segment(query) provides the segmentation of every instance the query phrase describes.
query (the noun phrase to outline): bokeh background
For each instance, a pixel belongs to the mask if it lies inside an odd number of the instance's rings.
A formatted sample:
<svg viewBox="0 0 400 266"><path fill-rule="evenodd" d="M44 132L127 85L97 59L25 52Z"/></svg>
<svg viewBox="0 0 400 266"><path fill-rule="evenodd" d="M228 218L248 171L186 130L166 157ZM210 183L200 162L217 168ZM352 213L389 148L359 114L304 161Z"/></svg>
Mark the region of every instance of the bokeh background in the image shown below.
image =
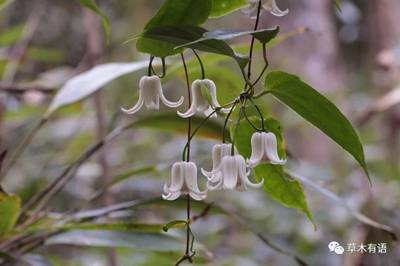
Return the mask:
<svg viewBox="0 0 400 266"><path fill-rule="evenodd" d="M400 29L399 24L400 2L396 0L343 1L341 13L337 11L330 0L279 0L279 6L291 9L287 16L278 18L264 12L260 21L263 27L281 26L281 33L297 32L282 43L268 50L271 69L278 69L297 74L337 104L357 128L364 146L372 180L372 187L358 166L342 149L291 111L272 99L262 100L263 107L281 121L285 131L286 145L291 155L288 168L338 195L347 203L373 219L400 230L400 135ZM124 42L141 31L148 20L163 3L159 0L146 1L100 0L98 5L110 18L112 26L110 44L105 44L101 23L93 13L81 7L77 1L53 0L16 0L0 13L0 133L2 150L12 150L45 110L53 95L69 78L100 63L137 61L149 58L136 51L134 42ZM400 265L400 247L383 232L360 223L349 211L306 186L307 199L317 225L317 229L300 213L277 204L261 191L211 193L207 200L216 202L241 215L241 222L213 209L193 225L201 260L196 264L215 265L297 265L293 259L272 249L249 229L263 234L271 243L296 254L311 265ZM152 198L161 196L163 183L169 180L169 165L180 158L185 139L183 134L157 127L141 127L137 126L123 135L81 166L75 176L54 199L48 209L56 215L75 208L90 209L126 201ZM110 127L137 119L151 121L153 113L144 111L136 118L118 115L119 107L132 105L137 100L137 82L143 72L122 76L93 97L60 110L38 134L2 184L4 191L18 194L25 201L50 182L70 163L108 131ZM141 239L126 232L80 232L35 248L25 258L35 265L171 265L184 250L184 241L166 245L153 239ZM164 204L159 203L113 213L100 219L117 219L153 223L164 223L174 219L185 219L185 211L183 202ZM334 240L345 246L349 243L387 243L387 254L346 253L341 256L330 254L327 244ZM224 18L208 20L206 28L251 28L254 22L238 11ZM211 167L210 150L217 140L202 138L193 141L193 157L205 168ZM169 98L176 99L185 92L183 76L177 75L166 82L165 87ZM214 75L231 75L231 82L223 80L218 83L227 92L241 89L242 84L236 81L240 73L229 63L224 63L229 72ZM87 203L91 196L114 177L128 173L123 181L113 186L98 199ZM151 171L129 173L133 169L141 169L156 165ZM249 40L244 38L233 41L241 44ZM182 237L183 229L171 233ZM218 96L224 99L228 97L220 92ZM194 207L197 214L203 209Z"/></svg>

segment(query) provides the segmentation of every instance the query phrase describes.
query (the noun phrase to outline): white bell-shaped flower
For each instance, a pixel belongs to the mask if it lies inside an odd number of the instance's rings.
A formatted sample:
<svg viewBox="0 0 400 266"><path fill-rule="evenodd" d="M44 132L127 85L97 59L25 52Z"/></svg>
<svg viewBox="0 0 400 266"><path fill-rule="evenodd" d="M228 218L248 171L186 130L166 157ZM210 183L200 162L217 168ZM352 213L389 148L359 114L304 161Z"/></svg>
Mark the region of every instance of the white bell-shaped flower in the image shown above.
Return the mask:
<svg viewBox="0 0 400 266"><path fill-rule="evenodd" d="M222 108L217 99L216 88L215 84L212 80L206 79L201 80L196 80L192 83L191 88L191 105L189 109L184 113L178 111L178 115L183 118L187 118L192 116L198 113L202 113L206 116L208 116L217 108L221 108L219 111L227 113L231 110ZM202 88L204 87L208 90L210 98L211 98L209 103L206 95L203 95ZM212 115L216 117L216 114Z"/></svg>
<svg viewBox="0 0 400 266"><path fill-rule="evenodd" d="M162 88L161 81L159 77L155 75L151 76L144 76L140 79L139 84L139 97L138 101L135 106L129 109L120 108L125 114L133 114L140 110L144 103L147 109L152 110L159 110L159 103L160 99L166 106L172 108L177 108L183 103L184 99L182 96L177 102L173 102L166 99L163 93Z"/></svg>
<svg viewBox="0 0 400 266"><path fill-rule="evenodd" d="M201 171L204 176L211 182L217 182L220 178L220 166L222 158L231 154L232 144L227 144L223 143L221 144L217 144L213 146L212 151L212 162L213 166L211 171L207 171L202 168Z"/></svg>
<svg viewBox="0 0 400 266"><path fill-rule="evenodd" d="M247 172L245 160L242 155L229 155L223 157L221 161L219 173L213 177L215 177L213 181L208 180L207 185L208 190L233 189L239 191L243 191L247 190L247 186L257 188L262 187L264 180L258 183L253 183L248 179L249 172Z"/></svg>
<svg viewBox="0 0 400 266"><path fill-rule="evenodd" d="M177 199L181 195L189 195L194 199L199 201L205 199L208 191L200 191L197 182L197 167L195 163L182 161L173 164L171 171L171 181L170 185L165 184L163 190L164 192L162 196L163 200L173 200Z"/></svg>
<svg viewBox="0 0 400 266"><path fill-rule="evenodd" d="M247 161L248 166L252 168L263 162L272 164L277 165L282 165L286 163L286 159L280 159L278 153L277 137L272 133L261 132L261 133L257 132L252 135L251 140L252 152L251 157Z"/></svg>
<svg viewBox="0 0 400 266"><path fill-rule="evenodd" d="M289 11L288 9L284 10L281 10L277 5L275 0L261 0L262 4L262 9L270 13L275 16L281 17L287 15ZM259 0L248 0L250 6L241 10L244 14L249 16L252 18L256 18L257 14Z"/></svg>

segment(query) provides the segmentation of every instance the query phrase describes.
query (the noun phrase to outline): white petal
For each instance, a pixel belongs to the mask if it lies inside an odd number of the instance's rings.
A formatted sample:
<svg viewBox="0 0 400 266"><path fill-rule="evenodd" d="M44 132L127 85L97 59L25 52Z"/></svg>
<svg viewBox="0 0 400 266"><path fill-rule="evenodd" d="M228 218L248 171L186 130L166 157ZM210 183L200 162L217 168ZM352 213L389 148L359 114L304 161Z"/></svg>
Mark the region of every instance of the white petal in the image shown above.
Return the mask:
<svg viewBox="0 0 400 266"><path fill-rule="evenodd" d="M181 191L184 183L184 174L183 163L185 162L177 162L173 164L171 171L171 183L168 189L170 193L171 192L174 192Z"/></svg>
<svg viewBox="0 0 400 266"><path fill-rule="evenodd" d="M246 171L246 167L243 156L237 155L236 158L237 163L239 166L239 178L241 181L240 188L238 185L238 190L241 191L245 190L247 189L246 185L247 185L251 187L258 188L262 186L264 182L262 179L260 183L253 183L249 180L249 176L250 172Z"/></svg>
<svg viewBox="0 0 400 266"><path fill-rule="evenodd" d="M230 156L231 154L232 149L232 145L231 143L227 144L223 143L222 145L221 143L221 155L220 157L222 158L226 156Z"/></svg>
<svg viewBox="0 0 400 266"><path fill-rule="evenodd" d="M220 165L222 157L222 150L224 146L223 145L225 144L217 144L213 146L212 151L213 169L214 170L216 170Z"/></svg>
<svg viewBox="0 0 400 266"><path fill-rule="evenodd" d="M197 169L196 165L192 162L186 162L184 166L184 168L185 174L184 172L185 179L185 183L189 191L199 191L199 189L197 185Z"/></svg>
<svg viewBox="0 0 400 266"><path fill-rule="evenodd" d="M172 108L176 108L180 106L183 103L184 99L182 95L179 100L176 102L169 101L164 95L162 89L162 88L160 85L159 92L159 96L162 102L168 107Z"/></svg>
<svg viewBox="0 0 400 266"><path fill-rule="evenodd" d="M196 107L198 113L203 113L207 116L208 115L212 112L212 108L210 112L210 105L206 97L203 96L202 90L203 86L205 86L204 80L197 80L193 82L192 87L193 102Z"/></svg>
<svg viewBox="0 0 400 266"><path fill-rule="evenodd" d="M201 97L202 99L201 92L201 87L202 85L201 80L194 80L192 84L190 89L191 91L191 104L189 108L186 112L182 113L178 111L177 114L183 118L187 118L192 116L195 115L198 110L199 102L201 102Z"/></svg>
<svg viewBox="0 0 400 266"><path fill-rule="evenodd" d="M215 111L214 110L210 105L207 110L203 111L205 116L207 117L211 115L212 119L213 118L217 117L217 115L215 112L212 116L211 114Z"/></svg>
<svg viewBox="0 0 400 266"><path fill-rule="evenodd" d="M235 107L227 108L220 108L219 111L220 112L227 114L231 112L231 109L232 108L235 109Z"/></svg>
<svg viewBox="0 0 400 266"><path fill-rule="evenodd" d="M287 9L282 11L277 5L275 0L271 0L271 9L269 11L272 15L280 17L283 16L287 15L289 12L289 10Z"/></svg>
<svg viewBox="0 0 400 266"><path fill-rule="evenodd" d="M185 180L187 188L189 189L189 193L194 199L199 200L204 199L206 196L206 191L201 192L199 189L197 182L197 166L192 162L187 162L185 165ZM198 197L196 198L192 195L197 195Z"/></svg>
<svg viewBox="0 0 400 266"><path fill-rule="evenodd" d="M247 185L254 188L258 188L262 187L264 183L264 179L263 179L258 183L253 183L247 178L245 181L246 185Z"/></svg>
<svg viewBox="0 0 400 266"><path fill-rule="evenodd" d="M211 80L207 79L205 79L204 78L203 83L208 89L210 93L211 97L211 106L214 108L220 107L220 105L218 101L216 91L216 87L215 83Z"/></svg>
<svg viewBox="0 0 400 266"><path fill-rule="evenodd" d="M140 92L138 101L133 107L128 109L122 108L121 107L121 111L127 114L133 114L139 111L142 106L143 106L144 100L142 93Z"/></svg>
<svg viewBox="0 0 400 266"><path fill-rule="evenodd" d="M222 172L219 170L215 170L212 174L211 178L209 180L210 182L215 183L221 181L219 180L223 180L222 176Z"/></svg>
<svg viewBox="0 0 400 266"><path fill-rule="evenodd" d="M180 111L177 111L177 113L180 117L185 118L191 117L192 116L196 114L197 110L196 106L193 105L193 102L191 106L185 113L181 113Z"/></svg>
<svg viewBox="0 0 400 266"><path fill-rule="evenodd" d="M202 168L201 167L201 172L207 179L211 179L212 175L213 175L213 172L212 171L208 171Z"/></svg>
<svg viewBox="0 0 400 266"><path fill-rule="evenodd" d="M247 190L247 186L246 185L245 180L241 180L239 177L238 182L235 188L236 191L242 192Z"/></svg>
<svg viewBox="0 0 400 266"><path fill-rule="evenodd" d="M223 188L223 179L220 175L220 179L216 182L214 182L208 181L207 184L207 189L213 191L215 190L219 190Z"/></svg>
<svg viewBox="0 0 400 266"><path fill-rule="evenodd" d="M236 164L238 167L238 182L236 186L236 190L240 191L244 191L247 189L246 184L247 184L246 182L248 178L247 176L248 174L246 170L246 166L245 161L243 157L239 155L236 155L235 158Z"/></svg>
<svg viewBox="0 0 400 266"><path fill-rule="evenodd" d="M257 11L257 4L253 3L251 3L249 7L244 8L240 10L242 14L249 16L252 18L255 18L254 15Z"/></svg>
<svg viewBox="0 0 400 266"><path fill-rule="evenodd" d="M234 157L235 161L235 163L238 169L244 173L246 174L246 166L245 161L243 157L244 156L239 155L235 155Z"/></svg>
<svg viewBox="0 0 400 266"><path fill-rule="evenodd" d="M218 169L210 171L207 171L202 168L201 171L202 174L206 177L208 181L215 182L220 179L220 171Z"/></svg>
<svg viewBox="0 0 400 266"><path fill-rule="evenodd" d="M251 140L252 153L250 159L247 160L249 167L254 167L260 163L264 154L264 146L263 142L264 142L263 138L262 133L257 132L252 135Z"/></svg>
<svg viewBox="0 0 400 266"><path fill-rule="evenodd" d="M144 101L144 93L143 95L144 86L145 82L146 84L147 76L144 76L140 79L139 84L139 97L138 101L133 107L128 109L122 108L121 109L124 113L129 114L133 114L140 110L140 109L143 105Z"/></svg>
<svg viewBox="0 0 400 266"><path fill-rule="evenodd" d="M166 194L170 193L169 192L169 188L167 184L164 184L163 188L163 192Z"/></svg>
<svg viewBox="0 0 400 266"><path fill-rule="evenodd" d="M282 165L286 163L286 159L280 159L278 153L278 149L276 136L272 133L270 132L268 133L262 133L264 134L263 138L264 138L265 151L268 158L272 164L277 164Z"/></svg>
<svg viewBox="0 0 400 266"><path fill-rule="evenodd" d="M238 170L237 166L235 162L235 158L232 156L226 156L222 159L221 166L222 176L224 184L223 183L224 188L230 189L234 189L237 183L238 175Z"/></svg>
<svg viewBox="0 0 400 266"><path fill-rule="evenodd" d="M159 77L155 75L151 76L144 77L140 80L140 84L142 94L144 99L144 103L147 109L152 110L158 110L159 108L159 100L161 88L161 81Z"/></svg>
<svg viewBox="0 0 400 266"><path fill-rule="evenodd" d="M163 103L168 107L172 108L176 108L180 106L183 102L184 101L184 97L182 95L180 98L177 102L174 102L167 100L163 94L160 94L160 98Z"/></svg>
<svg viewBox="0 0 400 266"><path fill-rule="evenodd" d="M167 194L163 194L162 197L165 200L169 200L171 201L176 199L179 198L180 194L181 196L181 192L179 191L175 192L171 192Z"/></svg>
<svg viewBox="0 0 400 266"><path fill-rule="evenodd" d="M181 192L180 191L174 192L170 192L167 184L164 184L162 198L165 200L174 200L178 198L181 194Z"/></svg>
<svg viewBox="0 0 400 266"><path fill-rule="evenodd" d="M190 192L189 195L195 200L200 201L205 199L207 195L206 193L200 192L201 193Z"/></svg>

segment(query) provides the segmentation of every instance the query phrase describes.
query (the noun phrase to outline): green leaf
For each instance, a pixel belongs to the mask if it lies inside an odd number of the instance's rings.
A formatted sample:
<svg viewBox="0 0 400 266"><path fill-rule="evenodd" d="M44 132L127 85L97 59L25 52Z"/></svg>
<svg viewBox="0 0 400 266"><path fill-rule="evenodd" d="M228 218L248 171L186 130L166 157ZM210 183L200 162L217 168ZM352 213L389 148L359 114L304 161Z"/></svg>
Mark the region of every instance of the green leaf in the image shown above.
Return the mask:
<svg viewBox="0 0 400 266"><path fill-rule="evenodd" d="M203 37L203 35L208 31L200 27L194 26L175 26L171 27L161 27L153 28L144 32L141 36L151 39L164 41L170 44L175 48L180 45L185 45L185 47L203 51L211 53L219 54L231 57L238 63L241 68L244 68L248 62L248 58L243 55L238 54L225 42L221 40L209 39L204 41L198 42L193 42ZM179 48L175 50L181 50Z"/></svg>
<svg viewBox="0 0 400 266"><path fill-rule="evenodd" d="M180 0L167 0L157 13L147 24L144 29L145 32L157 27L167 27L181 25L200 25L206 21L211 10L212 4L211 0L204 0L200 1L196 0L188 0L184 1ZM149 39L144 35L137 40L137 49L142 52L151 54L158 57L164 57L182 52L182 49L173 49L176 45L160 40Z"/></svg>
<svg viewBox="0 0 400 266"><path fill-rule="evenodd" d="M71 224L64 225L56 229L69 230L100 230L115 231L138 232L156 233L162 230L164 225L160 224L147 224L141 223L123 222L119 222L101 223L88 223L90 222L85 223Z"/></svg>
<svg viewBox="0 0 400 266"><path fill-rule="evenodd" d="M161 233L147 233L106 230L72 230L51 237L45 241L45 245L55 245L64 244L81 246L100 247L124 247L133 248L138 250L169 251L174 251L182 249L182 243L174 237Z"/></svg>
<svg viewBox="0 0 400 266"><path fill-rule="evenodd" d="M256 31L252 34L258 40L263 44L267 44L268 43L277 36L280 30L279 26L277 26L274 28L268 29Z"/></svg>
<svg viewBox="0 0 400 266"><path fill-rule="evenodd" d="M8 6L16 0L0 0L0 11L2 10Z"/></svg>
<svg viewBox="0 0 400 266"><path fill-rule="evenodd" d="M287 171L287 175L296 180L302 183L303 185L325 197L327 199L336 207L340 206L347 210L352 216L360 222L364 224L385 232L391 236L393 240L397 242L397 236L393 228L385 224L380 223L368 217L353 207L333 192L328 190L316 183L312 181L312 178L305 177L296 173Z"/></svg>
<svg viewBox="0 0 400 266"><path fill-rule="evenodd" d="M248 1L246 0L212 0L212 8L209 17L214 18L220 17L228 14L235 11L248 5Z"/></svg>
<svg viewBox="0 0 400 266"><path fill-rule="evenodd" d="M61 50L53 48L47 47L38 47L30 46L27 50L27 57L32 60L34 61L52 64L59 64L63 62L65 60L66 56L65 52Z"/></svg>
<svg viewBox="0 0 400 266"><path fill-rule="evenodd" d="M61 88L53 99L49 107L46 112L45 117L49 117L54 112L61 107L78 102L91 95L101 89L107 84L117 78L123 75L144 69L148 67L148 61L139 61L141 62L127 63L110 63L97 66L72 78Z"/></svg>
<svg viewBox="0 0 400 266"><path fill-rule="evenodd" d="M96 192L93 195L90 199L90 201L92 201L96 200L102 196L111 188L115 185L125 181L133 177L135 177L151 173L153 173L157 172L157 167L153 166L148 166L150 167L135 168L127 171L121 174L112 177L111 182L107 184Z"/></svg>
<svg viewBox="0 0 400 266"><path fill-rule="evenodd" d="M247 35L252 35L263 43L266 43L275 38L279 31L279 26L269 29L262 29L254 31L246 31L231 29L219 29L212 31L208 31L203 33L201 38L188 43L183 44L176 47L175 48L189 47L194 44L202 42L209 40L228 40L239 37Z"/></svg>
<svg viewBox="0 0 400 266"><path fill-rule="evenodd" d="M20 38L24 28L24 24L19 24L17 25L12 27L7 29L8 30L2 30L0 33L0 46L9 46L15 44ZM0 5L1 7L1 3Z"/></svg>
<svg viewBox="0 0 400 266"><path fill-rule="evenodd" d="M334 2L334 4L336 8L340 13L341 11L342 1L340 0L333 0Z"/></svg>
<svg viewBox="0 0 400 266"><path fill-rule="evenodd" d="M102 20L103 26L106 36L107 42L109 42L110 36L110 28L111 30L110 22L109 18L103 13L94 0L78 0L80 3L82 5L96 13Z"/></svg>
<svg viewBox="0 0 400 266"><path fill-rule="evenodd" d="M302 185L297 181L292 179L288 176L285 175L284 171L282 166L274 165L267 165L263 164L265 165L260 165L255 168L255 175L257 180L260 181L264 179L263 189L267 192L270 197L284 206L290 208L296 209L301 211L305 214L312 224L316 227L316 225L312 215L308 207L305 194Z"/></svg>
<svg viewBox="0 0 400 266"><path fill-rule="evenodd" d="M168 223L163 226L163 231L166 232L170 229L173 228L181 228L187 226L187 221L183 220L176 220L172 221Z"/></svg>
<svg viewBox="0 0 400 266"><path fill-rule="evenodd" d="M255 168L255 176L258 181L264 180L263 190L274 200L286 207L299 210L306 214L309 220L315 225L312 215L308 207L303 189L300 183L286 177L283 170L282 166L266 164L261 164ZM251 157L251 137L255 131L246 120L242 120L237 130L235 130L235 125L231 125L231 138L235 140L235 146L240 154L247 158ZM272 118L268 118L264 120L266 131L274 133L276 135L278 142L278 153L281 158L286 157L285 153L282 127L278 121ZM256 127L261 128L261 119L257 117L249 117L249 119ZM236 131L236 137L234 135Z"/></svg>
<svg viewBox="0 0 400 266"><path fill-rule="evenodd" d="M176 113L165 113L159 115L148 117L142 118L138 120L131 123L128 127L135 128L141 127L155 130L162 132L182 134L184 135L187 134L187 121L177 116ZM214 120L208 120L201 128L196 134L196 136L205 138L218 139L218 140L222 138L223 125ZM195 116L196 117L192 117L192 128L196 128L201 122L204 118Z"/></svg>
<svg viewBox="0 0 400 266"><path fill-rule="evenodd" d="M269 92L304 118L309 122L318 128L352 155L361 166L369 179L369 174L365 160L363 148L358 136L352 125L348 120L335 105L317 91L305 83L299 77L283 72L271 72L266 77L265 84Z"/></svg>
<svg viewBox="0 0 400 266"><path fill-rule="evenodd" d="M186 208L187 202L186 198L182 197L179 198L174 201L168 201L164 200L160 197L150 199L139 202L131 207L132 209L139 208L145 208L147 209L151 207L160 208L161 206L167 208L179 209L181 210ZM192 210L201 213L206 209L209 209L208 213L217 214L227 214L227 212L217 205L212 203L208 203L203 201L192 201L191 206Z"/></svg>
<svg viewBox="0 0 400 266"><path fill-rule="evenodd" d="M206 53L200 55L206 70L206 77L213 80L217 86L217 95L222 105L235 99L240 92L242 91L244 82L242 76L234 69L230 67L221 67L228 63L229 63L230 58L217 54ZM269 49L293 37L305 32L305 28L300 28L288 33L281 34L266 45ZM184 67L181 62L177 61L168 68L166 79L171 79L180 76L184 81L185 77ZM201 78L201 73L197 59L194 56L187 59L187 64L190 80ZM245 53L249 50L249 45L244 45L242 44L233 46L233 48L241 53ZM261 44L257 43L255 46L255 50L261 50ZM259 106L262 107L266 106Z"/></svg>
<svg viewBox="0 0 400 266"><path fill-rule="evenodd" d="M0 192L0 237L13 229L16 223L19 216L21 204L21 202L20 198L16 195L9 196L6 194L2 192Z"/></svg>
<svg viewBox="0 0 400 266"><path fill-rule="evenodd" d="M152 166L148 166L150 167L135 168L125 172L119 175L117 175L113 177L110 186L111 184L111 186L124 181L133 176L137 176L155 172L157 171L156 167Z"/></svg>
<svg viewBox="0 0 400 266"><path fill-rule="evenodd" d="M284 42L301 34L303 34L309 31L309 28L305 27L299 27L289 32L280 34L280 35L273 39L267 44L267 48L271 48L276 46ZM247 53L249 49L249 44L244 44L233 46L235 51L239 53ZM254 46L254 51L261 51L263 47L263 43L255 43Z"/></svg>

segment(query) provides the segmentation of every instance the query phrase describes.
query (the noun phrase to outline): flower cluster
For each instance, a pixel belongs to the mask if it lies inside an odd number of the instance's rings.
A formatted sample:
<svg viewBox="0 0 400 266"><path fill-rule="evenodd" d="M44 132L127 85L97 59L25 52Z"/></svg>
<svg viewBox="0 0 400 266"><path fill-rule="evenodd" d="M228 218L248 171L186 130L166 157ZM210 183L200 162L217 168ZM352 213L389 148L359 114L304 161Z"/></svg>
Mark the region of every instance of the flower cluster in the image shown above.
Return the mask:
<svg viewBox="0 0 400 266"><path fill-rule="evenodd" d="M258 188L262 186L264 180L261 180L260 183L253 183L248 179L249 173L248 168L253 168L262 163L278 164L282 165L286 163L286 159L280 159L277 150L277 141L275 136L273 133L257 132L252 135L251 143L252 147L252 152L251 157L247 161L240 155L232 155L232 144L218 144L214 146L212 151L213 167L211 171L202 170L203 175L208 179L207 185L207 189L211 190L228 189L235 189L238 191L243 191L247 189L247 186Z"/></svg>
<svg viewBox="0 0 400 266"><path fill-rule="evenodd" d="M264 184L264 179L257 183L253 183L249 178L251 169L262 163L267 163L277 165L282 165L286 163L286 159L280 159L278 153L277 141L276 136L272 133L261 132L257 132L252 135L252 153L248 161L241 155L235 154L231 144L227 144L223 143L214 145L212 151L212 169L208 171L202 168L201 172L207 179L207 188L205 192L200 192L196 183L191 186L181 180L186 179L192 181L197 179L197 172L192 170L190 176L181 176L181 173L177 173L173 168L171 172L171 184L164 187L164 193L163 198L167 200L174 200L182 194L189 194L193 199L200 200L196 193L201 193L201 199L204 199L207 191L227 189L242 191L247 190L247 187L259 188ZM194 193L196 196L192 197Z"/></svg>
<svg viewBox="0 0 400 266"><path fill-rule="evenodd" d="M174 200L183 195L188 195L195 200L202 200L206 198L208 191L212 191L224 189L228 189L240 191L245 191L249 187L258 188L263 185L264 179L257 183L253 183L249 178L251 171L249 170L262 163L267 163L277 165L282 165L286 163L286 159L281 159L278 154L278 144L276 136L270 132L255 132L251 138L251 143L252 151L251 156L247 160L241 155L235 153L233 144L229 144L223 143L214 145L212 151L212 169L208 171L202 168L201 173L207 178L207 189L201 192L198 186L198 173L196 163L184 161L174 163L171 170L171 183L164 185L162 198L166 200ZM193 81L191 88L191 104L189 108L186 112L182 113L178 111L177 114L184 118L191 117L198 113L209 117L215 117L217 110L223 113L228 113L231 109L226 109L221 106L217 99L216 86L213 81L206 79ZM158 110L160 99L167 107L174 108L179 107L183 102L183 96L176 102L172 102L166 99L163 93L161 82L158 76L143 76L139 83L139 99L136 105L129 109L122 108L122 111L128 114L133 114L139 111L144 104L148 110Z"/></svg>

